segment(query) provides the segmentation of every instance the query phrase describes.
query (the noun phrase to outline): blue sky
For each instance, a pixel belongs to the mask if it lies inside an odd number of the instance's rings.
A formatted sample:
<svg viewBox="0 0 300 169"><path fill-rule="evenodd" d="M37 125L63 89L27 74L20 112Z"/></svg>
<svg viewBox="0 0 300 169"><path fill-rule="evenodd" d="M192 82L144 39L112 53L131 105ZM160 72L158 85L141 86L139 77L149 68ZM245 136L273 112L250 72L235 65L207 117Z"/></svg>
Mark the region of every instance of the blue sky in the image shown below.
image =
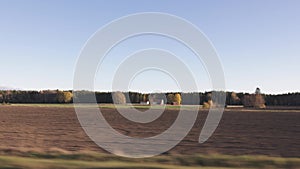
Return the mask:
<svg viewBox="0 0 300 169"><path fill-rule="evenodd" d="M44 89L72 89L73 74L79 52L90 36L103 26L113 20L123 16L139 12L163 12L179 16L191 22L206 34L217 50L224 69L227 90L231 91L254 92L256 87L260 87L263 93L282 93L299 91L300 80L299 76L300 50L300 1L294 0L263 0L241 1L237 0L211 1L176 1L170 0L158 1L132 1L128 0L110 1L65 1L61 0L37 1L26 0L28 1L0 0L0 41L1 77L0 86L9 86L14 88L39 90ZM118 65L117 61L132 51L148 47L158 47L170 50L179 55L193 68L200 67L196 75L201 91L210 90L209 80L201 63L192 62L192 57L189 51L169 39L148 36L130 39L108 55L101 74L101 68L95 78L95 90L109 90L112 65ZM134 80L130 89L138 91L161 90L177 90L175 83L166 75L153 71L141 75ZM157 80L153 83L154 76Z"/></svg>

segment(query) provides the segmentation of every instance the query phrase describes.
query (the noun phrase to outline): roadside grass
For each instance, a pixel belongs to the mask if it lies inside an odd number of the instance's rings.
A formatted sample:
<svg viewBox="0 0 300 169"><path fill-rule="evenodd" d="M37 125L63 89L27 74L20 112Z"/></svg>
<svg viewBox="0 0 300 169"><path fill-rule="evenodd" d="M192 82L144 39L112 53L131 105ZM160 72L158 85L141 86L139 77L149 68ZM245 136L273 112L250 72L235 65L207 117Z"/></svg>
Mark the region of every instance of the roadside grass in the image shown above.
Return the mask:
<svg viewBox="0 0 300 169"><path fill-rule="evenodd" d="M68 108L72 108L75 106L72 104L61 104L53 103L55 104L44 103L46 104L42 103L36 103L38 104L30 103L19 103L17 104L10 104L7 106L18 106L33 107L52 107L65 108L63 107Z"/></svg>
<svg viewBox="0 0 300 169"><path fill-rule="evenodd" d="M108 108L112 109L119 108L124 109L128 108L143 109L151 109L149 108L156 109L164 109L177 110L181 109L186 110L192 110L200 108L202 106L192 105L151 105L147 105L133 104L132 106L125 104L127 105L123 105L105 104L98 104L97 106L100 108ZM7 106L19 106L38 107L47 107L68 108L72 108L76 105L72 104L11 104ZM94 104L90 104L86 103L88 104L78 104L75 106L82 107L95 107L95 105Z"/></svg>
<svg viewBox="0 0 300 169"><path fill-rule="evenodd" d="M204 155L165 155L149 158L136 159L120 157L106 154L102 154L91 152L73 154L49 153L43 153L27 152L17 155L0 155L0 169L4 169L35 168L39 169L62 168L62 169L66 168L75 169L79 168L94 169L112 168L117 169L194 169L198 168L209 169L235 169L239 168L250 169L271 169L276 168L295 169L300 168L300 158L284 158L278 157L256 156L233 156L216 154Z"/></svg>
<svg viewBox="0 0 300 169"><path fill-rule="evenodd" d="M198 105L199 106L195 105L146 105L132 104L131 106L129 105L123 105L105 104L99 104L99 107L102 108L113 108L111 109L118 108L122 108L126 109L127 108L144 109L160 109L177 110L181 110L179 109L186 110L196 110L200 108L202 106Z"/></svg>
<svg viewBox="0 0 300 169"><path fill-rule="evenodd" d="M88 108L91 107L95 107L111 109L119 108L123 109L127 109L131 108L140 109L141 111L145 111L150 108L155 109L179 110L198 110L209 110L202 107L204 106L200 105L149 105L133 104L132 106L128 105L124 105L104 104L99 104L95 105L95 104L84 103L82 104L77 104L76 107L84 107ZM289 112L300 113L300 107L283 107L281 106L277 108L276 106L267 107L266 109L257 109L251 108L237 107L233 107L229 106L224 109L225 113L226 111L243 112L271 112L269 113L279 112L283 113L284 112L291 113ZM0 108L2 106L23 106L32 107L36 107L63 108L73 108L75 105L71 103L67 104L56 104L58 103L50 104L44 104L42 103L38 104L34 104L30 103L28 104L0 104Z"/></svg>

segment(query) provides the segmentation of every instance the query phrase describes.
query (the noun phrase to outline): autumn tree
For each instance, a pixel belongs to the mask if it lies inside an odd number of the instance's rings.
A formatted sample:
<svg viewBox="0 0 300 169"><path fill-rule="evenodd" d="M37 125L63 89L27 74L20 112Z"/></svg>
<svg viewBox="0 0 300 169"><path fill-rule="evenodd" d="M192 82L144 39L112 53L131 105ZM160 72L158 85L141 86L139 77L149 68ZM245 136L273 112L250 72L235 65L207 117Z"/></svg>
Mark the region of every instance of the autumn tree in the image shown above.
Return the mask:
<svg viewBox="0 0 300 169"><path fill-rule="evenodd" d="M126 104L126 99L125 95L121 92L114 92L113 94L112 92L113 103L116 104Z"/></svg>
<svg viewBox="0 0 300 169"><path fill-rule="evenodd" d="M174 96L173 101L173 103L180 105L182 100L181 99L181 95L178 93L177 92Z"/></svg>
<svg viewBox="0 0 300 169"><path fill-rule="evenodd" d="M57 94L57 101L60 103L70 103L72 101L73 95L71 92L67 91L58 91Z"/></svg>
<svg viewBox="0 0 300 169"><path fill-rule="evenodd" d="M235 105L240 103L240 99L235 92L232 92L230 96L230 103L231 105Z"/></svg>
<svg viewBox="0 0 300 169"><path fill-rule="evenodd" d="M203 103L203 108L211 108L213 105L212 97L212 93L210 92L208 93L206 93L205 96L205 101Z"/></svg>
<svg viewBox="0 0 300 169"><path fill-rule="evenodd" d="M255 92L255 94L245 95L243 99L243 105L246 107L263 108L267 107L265 105L265 101L264 96L261 92L259 88L257 88Z"/></svg>
<svg viewBox="0 0 300 169"><path fill-rule="evenodd" d="M208 101L203 103L203 108L207 109L213 107L213 103L212 100L210 100Z"/></svg>

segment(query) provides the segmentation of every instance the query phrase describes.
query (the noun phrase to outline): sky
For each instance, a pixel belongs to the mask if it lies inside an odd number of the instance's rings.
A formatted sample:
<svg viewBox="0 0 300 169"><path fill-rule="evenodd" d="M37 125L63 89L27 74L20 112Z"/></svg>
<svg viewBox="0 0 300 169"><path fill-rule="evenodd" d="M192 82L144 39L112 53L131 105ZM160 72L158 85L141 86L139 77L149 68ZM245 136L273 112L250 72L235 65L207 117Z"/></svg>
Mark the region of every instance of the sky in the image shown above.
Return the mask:
<svg viewBox="0 0 300 169"><path fill-rule="evenodd" d="M47 0L43 1L35 0L0 0L0 86L29 90L60 89L65 90L73 88L74 69L81 50L89 38L100 28L114 20L127 15L143 12L160 12L175 15L185 19L199 28L207 37L216 49L224 71L227 91L248 92L254 92L256 87L260 87L262 92L272 94L294 92L299 92L300 80L299 76L300 50L300 1L294 0L260 0L242 1L238 0L184 1L166 0L162 1L118 0L103 1ZM114 72L122 60L135 51L147 48L161 48L171 51L177 55L193 70L200 91L207 91L211 89L209 77L202 63L194 60L193 53L177 42L171 39L163 37L146 35L142 37L133 37L120 44L110 52L100 66L95 76L95 90L106 91L111 90L111 83ZM135 91L145 92L158 91L175 91L180 89L169 75L154 70L143 72L134 77L128 88Z"/></svg>

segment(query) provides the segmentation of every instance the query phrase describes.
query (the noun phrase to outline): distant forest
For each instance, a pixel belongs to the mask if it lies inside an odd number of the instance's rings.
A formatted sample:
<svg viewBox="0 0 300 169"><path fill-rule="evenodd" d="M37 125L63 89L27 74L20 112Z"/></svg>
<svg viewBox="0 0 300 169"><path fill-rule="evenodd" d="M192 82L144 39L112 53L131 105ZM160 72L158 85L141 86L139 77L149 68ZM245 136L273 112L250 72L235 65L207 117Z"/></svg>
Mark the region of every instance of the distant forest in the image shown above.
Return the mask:
<svg viewBox="0 0 300 169"><path fill-rule="evenodd" d="M49 90L41 91L22 91L16 90L10 91L4 90L6 91L0 91L0 103L73 103L73 97L80 97L82 102L90 102L84 99L91 95L94 95L94 93L89 91L80 91L75 93L77 94L73 96L72 91ZM260 94L263 99L266 106L300 106L300 93L290 93L286 94L273 95L267 94ZM146 94L135 92L123 92L126 98L126 103L135 103L146 102L149 100L149 96L154 96L158 99L163 99L165 104L166 103L172 104L168 99L170 94L178 94L176 93L164 93ZM193 93L179 93L181 96L181 104L194 105L198 104L202 105L206 102L210 101L212 96L212 92L207 92L201 93L195 92ZM248 102L250 97L248 97L256 94L243 93L227 92L221 92L226 95L226 105L247 105L247 101ZM113 103L112 93L108 92L95 92L96 99L98 103ZM199 99L199 102L195 101Z"/></svg>

